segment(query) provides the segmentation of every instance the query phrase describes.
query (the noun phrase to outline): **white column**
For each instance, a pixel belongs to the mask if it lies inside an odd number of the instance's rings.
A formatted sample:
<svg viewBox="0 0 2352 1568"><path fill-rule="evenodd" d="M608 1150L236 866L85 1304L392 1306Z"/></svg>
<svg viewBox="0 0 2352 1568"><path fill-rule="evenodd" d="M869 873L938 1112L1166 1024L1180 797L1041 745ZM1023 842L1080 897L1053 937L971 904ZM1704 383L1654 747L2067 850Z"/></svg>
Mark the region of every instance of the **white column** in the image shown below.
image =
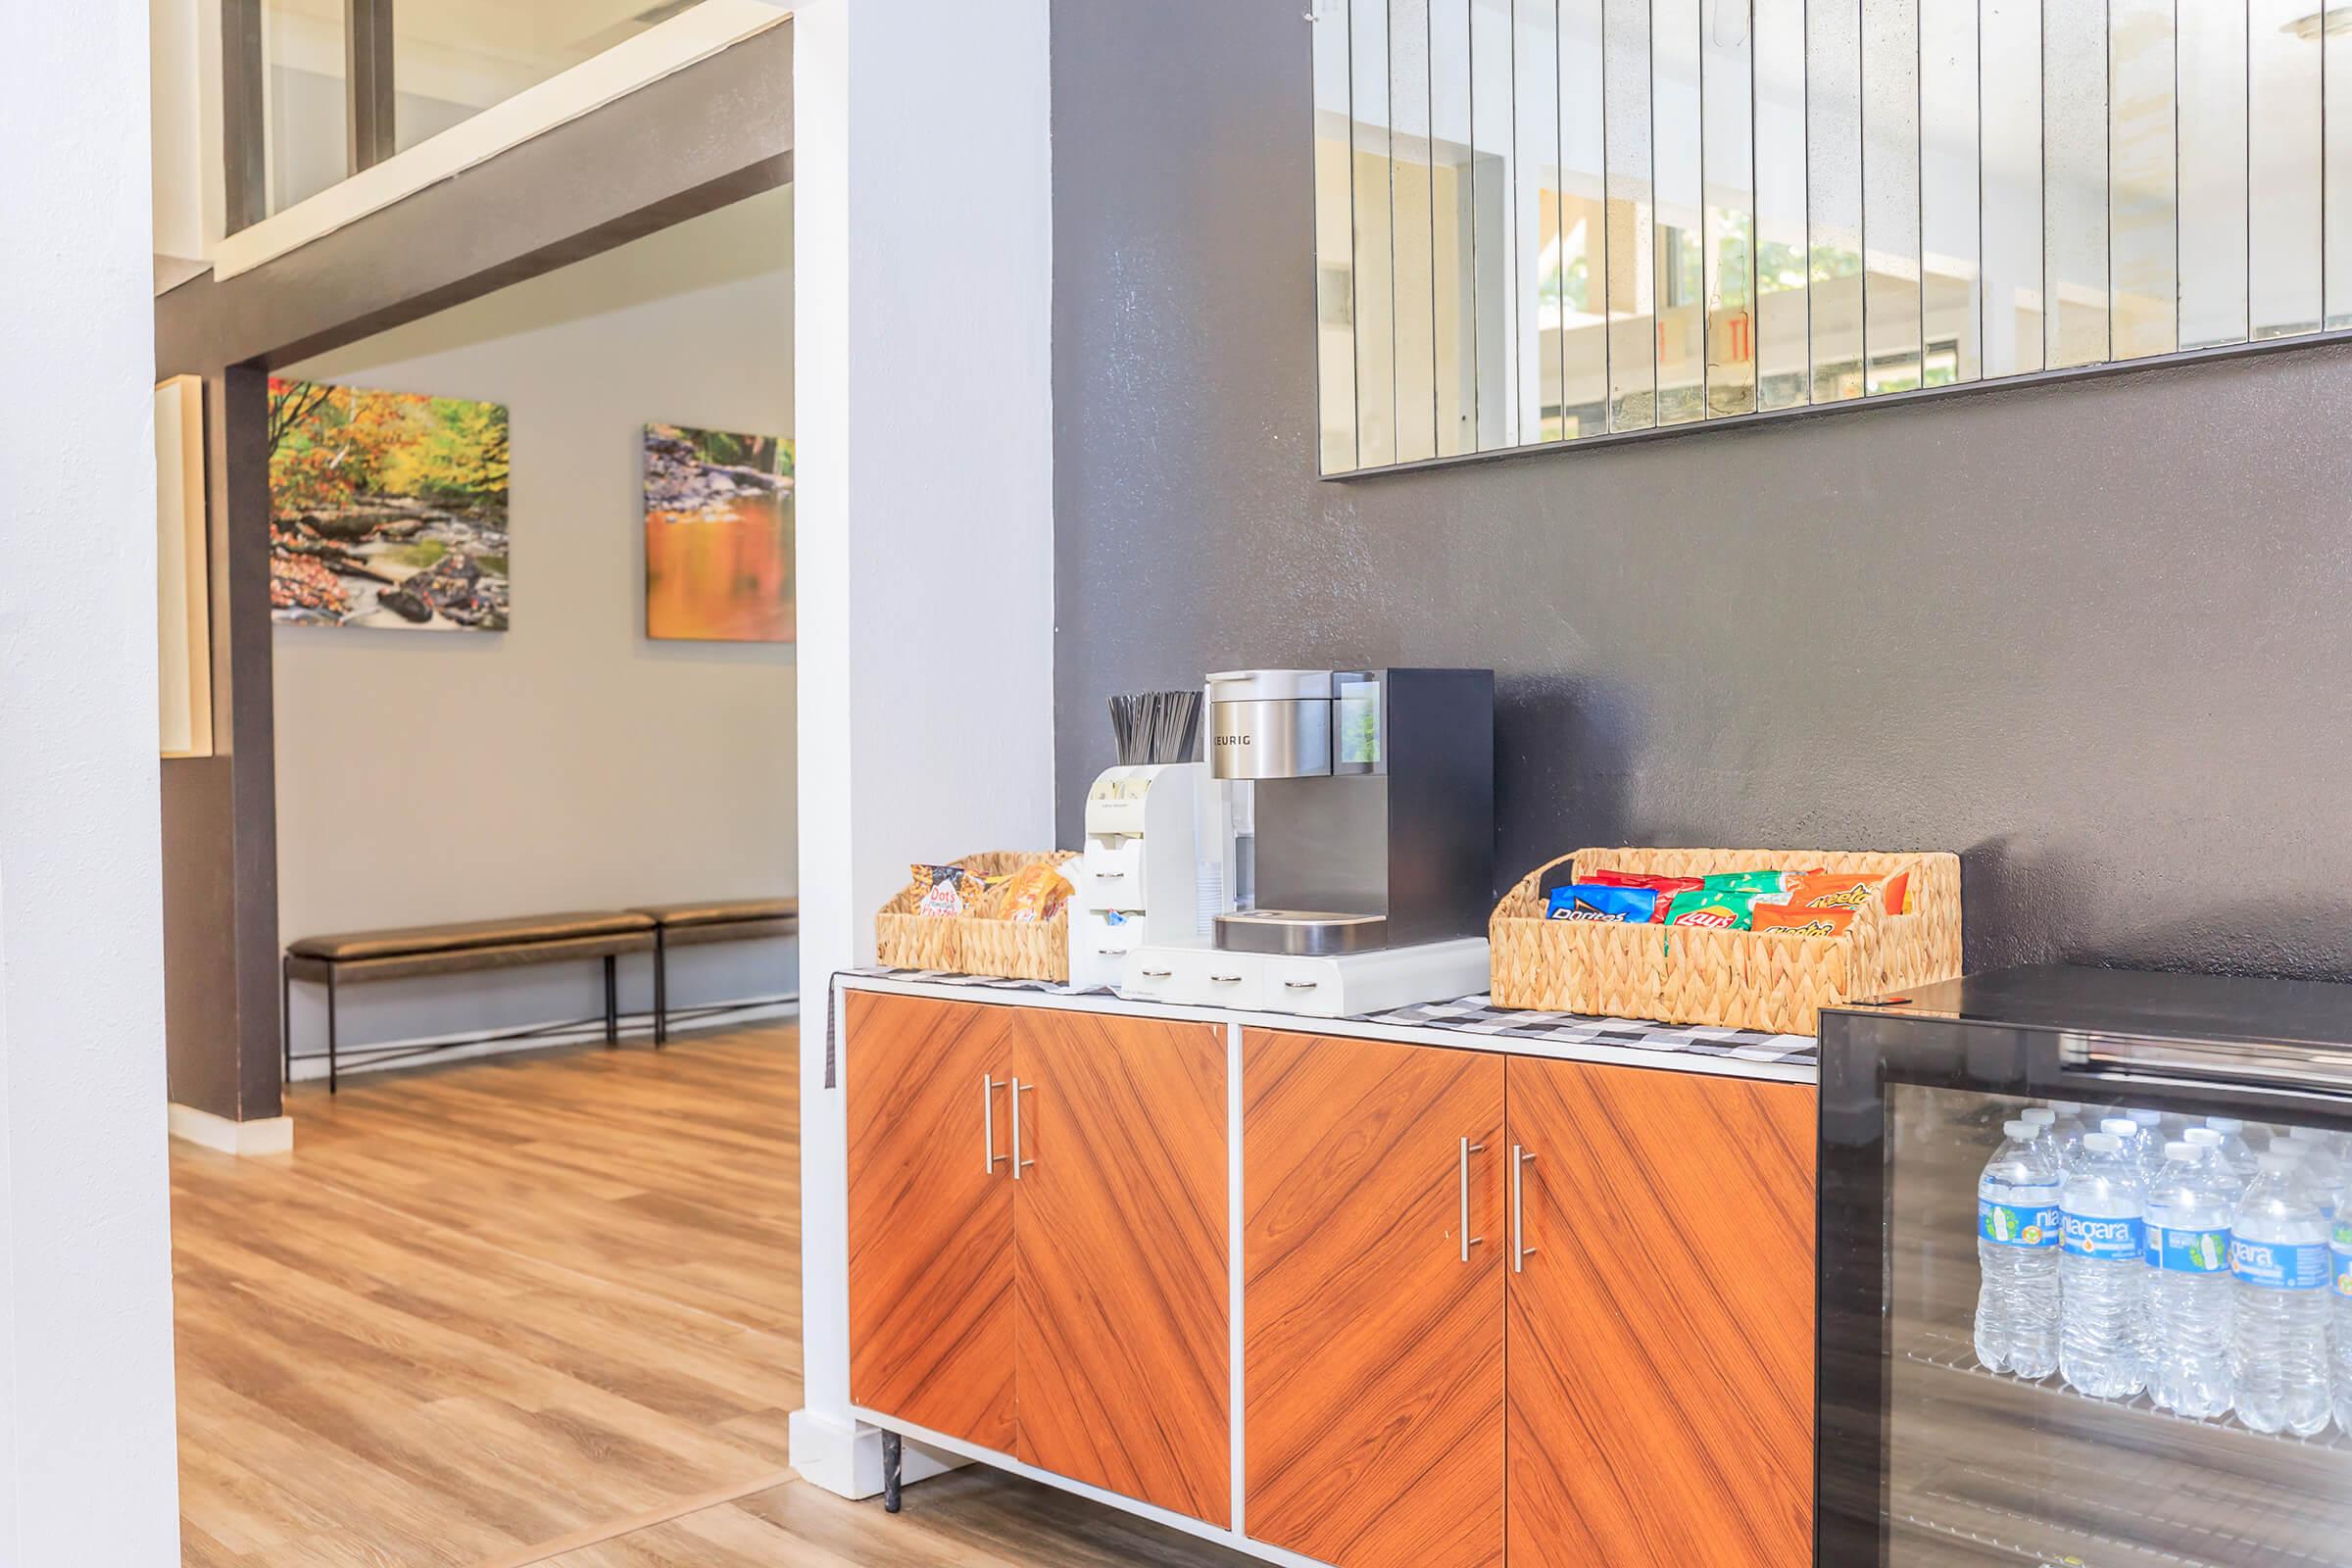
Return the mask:
<svg viewBox="0 0 2352 1568"><path fill-rule="evenodd" d="M1049 849L1053 842L1052 254L1048 0L814 0L795 11L796 376L802 898L805 1408L793 1418L792 1464L814 1483L856 1496L877 1490L876 1445L858 1441L849 1420L844 1098L824 1085L826 976L871 959L873 911L906 880L908 861L995 849Z"/></svg>
<svg viewBox="0 0 2352 1568"><path fill-rule="evenodd" d="M145 0L12 6L0 69L0 191L12 237L0 252L0 1564L167 1564L178 1561L163 1047L147 20Z"/></svg>

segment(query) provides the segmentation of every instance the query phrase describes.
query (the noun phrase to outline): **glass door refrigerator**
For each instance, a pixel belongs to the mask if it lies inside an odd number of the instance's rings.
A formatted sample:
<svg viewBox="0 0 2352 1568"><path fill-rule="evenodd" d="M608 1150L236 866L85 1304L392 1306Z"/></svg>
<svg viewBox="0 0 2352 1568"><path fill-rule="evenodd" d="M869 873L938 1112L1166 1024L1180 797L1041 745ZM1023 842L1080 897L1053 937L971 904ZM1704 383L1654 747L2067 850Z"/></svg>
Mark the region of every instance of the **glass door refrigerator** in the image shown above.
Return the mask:
<svg viewBox="0 0 2352 1568"><path fill-rule="evenodd" d="M1825 1011L1821 1023L1816 1568L1978 1568L2028 1563L2122 1568L2352 1568L2352 1192L2337 1226L2332 1209L2352 1171L2352 986L2046 966L2003 971L1924 988L1881 1004ZM2111 1164L2134 1148L2129 1128L2288 1193L2278 1201L2218 1208L2232 1233L2180 1227L2188 1208L2165 1206L2154 1229L2119 1213ZM2008 1126L2070 1167L2086 1158L2079 1140L2091 1129L2110 1179L2076 1190L2060 1215L2034 1167L2004 1165L1984 1205L1978 1189ZM2190 1415L2128 1389L2126 1333L2136 1337L2142 1375L2168 1354L2196 1373L2165 1383L2168 1394L2229 1408ZM2047 1297L2080 1330L2060 1368L2038 1376ZM2163 1280L2178 1333L2130 1312L2135 1279L2114 1265L2136 1257L2149 1300ZM2006 1286L1980 1350L1981 1255ZM2331 1385L2315 1405L2308 1363L2315 1324L2324 1324L2317 1378Z"/></svg>

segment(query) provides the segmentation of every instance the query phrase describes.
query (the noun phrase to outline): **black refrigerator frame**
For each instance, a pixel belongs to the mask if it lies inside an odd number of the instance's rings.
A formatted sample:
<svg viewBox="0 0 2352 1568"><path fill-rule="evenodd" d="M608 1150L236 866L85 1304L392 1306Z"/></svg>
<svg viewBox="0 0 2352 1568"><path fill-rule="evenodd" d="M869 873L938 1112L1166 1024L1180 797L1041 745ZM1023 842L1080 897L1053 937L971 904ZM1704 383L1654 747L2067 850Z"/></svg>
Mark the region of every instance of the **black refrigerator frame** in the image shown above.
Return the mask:
<svg viewBox="0 0 2352 1568"><path fill-rule="evenodd" d="M1815 1568L1890 1568L1891 1360L1888 1087L1897 1085L2012 1097L2137 1106L2352 1130L2352 985L2055 966L2003 970L1930 986L1876 1003L1823 1010L1820 1021L1815 1500Z"/></svg>

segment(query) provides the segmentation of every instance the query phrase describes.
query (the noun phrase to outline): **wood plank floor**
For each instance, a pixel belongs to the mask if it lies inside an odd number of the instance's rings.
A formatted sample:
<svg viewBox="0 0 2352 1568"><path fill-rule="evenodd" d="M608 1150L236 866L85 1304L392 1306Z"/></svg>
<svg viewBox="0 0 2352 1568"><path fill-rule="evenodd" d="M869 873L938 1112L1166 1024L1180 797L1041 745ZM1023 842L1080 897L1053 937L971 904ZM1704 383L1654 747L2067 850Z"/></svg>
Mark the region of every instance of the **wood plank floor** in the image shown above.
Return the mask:
<svg viewBox="0 0 2352 1568"><path fill-rule="evenodd" d="M339 1098L303 1085L287 1097L297 1135L291 1156L234 1159L173 1142L172 1155L184 1563L192 1568L389 1568L741 1564L1214 1565L1243 1559L1014 1479L975 1468L910 1489L899 1519L790 1480L785 1416L800 1400L797 1032L788 1025L675 1038L668 1051L590 1049L348 1079Z"/></svg>

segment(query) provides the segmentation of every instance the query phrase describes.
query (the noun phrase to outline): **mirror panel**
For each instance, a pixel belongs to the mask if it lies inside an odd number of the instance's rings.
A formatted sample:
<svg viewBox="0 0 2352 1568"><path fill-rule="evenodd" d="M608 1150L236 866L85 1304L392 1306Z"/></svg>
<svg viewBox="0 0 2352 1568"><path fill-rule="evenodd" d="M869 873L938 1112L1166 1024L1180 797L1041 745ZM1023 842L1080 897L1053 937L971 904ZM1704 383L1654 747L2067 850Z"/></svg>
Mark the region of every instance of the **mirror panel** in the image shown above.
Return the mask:
<svg viewBox="0 0 2352 1568"><path fill-rule="evenodd" d="M2249 305L2251 338L2264 339L2318 330L2323 318L2322 197L2323 31L2314 0L2249 0L2249 153L2251 189Z"/></svg>
<svg viewBox="0 0 2352 1568"><path fill-rule="evenodd" d="M1333 5L1317 15L1313 23L1316 300L1319 407L1319 466L1325 474L1356 468L1352 236L1353 209L1353 123L1349 86L1348 9Z"/></svg>
<svg viewBox="0 0 2352 1568"><path fill-rule="evenodd" d="M1311 0L1318 466L1336 473L2287 337L2352 331L2352 5L2316 8L2307 0Z"/></svg>
<svg viewBox="0 0 2352 1568"><path fill-rule="evenodd" d="M2109 0L2110 91L2109 167L2110 271L2112 353L2119 361L2174 352L2179 346L2179 258L2177 168L2175 0Z"/></svg>
<svg viewBox="0 0 2352 1568"><path fill-rule="evenodd" d="M1353 266L1358 454L1364 467L1396 463L1395 321L1391 237L1391 149L1387 9L1389 0L1353 0L1350 10L1349 41L1352 107L1355 127Z"/></svg>
<svg viewBox="0 0 2352 1568"><path fill-rule="evenodd" d="M1561 432L1567 439L1606 431L1609 399L1606 267L1605 135L1603 114L1603 0L1559 0L1558 52L1560 176L1559 259L1556 306L1560 346Z"/></svg>
<svg viewBox="0 0 2352 1568"><path fill-rule="evenodd" d="M1653 258L1657 330L1656 423L1669 426L1704 417L1705 310L1703 154L1700 86L1701 15L1698 0L1653 0L1650 24L1654 225Z"/></svg>
<svg viewBox="0 0 2352 1568"><path fill-rule="evenodd" d="M2190 5L2178 12L2178 73L2180 291L2178 333L2180 347L2194 349L2246 341L2248 334L2248 221L2247 11L2243 5Z"/></svg>
<svg viewBox="0 0 2352 1568"><path fill-rule="evenodd" d="M1655 424L1656 368L1653 168L1651 131L1649 0L1602 0L1605 155L1607 170L1606 282L1609 334L1610 429L1620 431L1647 428Z"/></svg>
<svg viewBox="0 0 2352 1568"><path fill-rule="evenodd" d="M1980 0L1980 57L2001 68L1982 72L1979 92L1981 225L1984 313L1983 340L1984 375L1990 377L2037 372L2045 367L2044 271L2041 216L2043 201L2040 68L2042 28L2041 0Z"/></svg>
<svg viewBox="0 0 2352 1568"><path fill-rule="evenodd" d="M1923 384L1933 386L1974 381L1982 376L1983 303L1980 291L1982 232L1979 175L1979 17L1977 0L1919 0Z"/></svg>
<svg viewBox="0 0 2352 1568"><path fill-rule="evenodd" d="M1922 384L1919 81L1919 0L1863 0L1863 231L1865 266L1864 336L1867 361L1866 395L1914 390Z"/></svg>
<svg viewBox="0 0 2352 1568"><path fill-rule="evenodd" d="M1800 406L1808 401L1809 331L1805 102L1806 35L1804 0L1755 0L1752 9L1754 79L1755 318L1756 404L1761 411Z"/></svg>
<svg viewBox="0 0 2352 1568"><path fill-rule="evenodd" d="M1862 0L1807 0L1808 51L1807 101L1811 402L1826 403L1863 396L1863 209L1861 51Z"/></svg>
<svg viewBox="0 0 2352 1568"><path fill-rule="evenodd" d="M1556 0L1513 0L1516 220L1518 244L1517 294L1522 303L1517 357L1521 445L1561 439L1559 290L1561 205L1559 182L1558 39Z"/></svg>
<svg viewBox="0 0 2352 1568"><path fill-rule="evenodd" d="M2047 321L2048 365L2055 369L2102 363L2109 358L2107 136L2108 62L2105 7L2073 0L2048 0L2044 14L2043 106L2045 291L2051 307Z"/></svg>
<svg viewBox="0 0 2352 1568"><path fill-rule="evenodd" d="M1512 20L1511 0L1468 0L1471 58L1470 103L1473 136L1473 259L1474 270L1477 449L1483 452L1519 444L1517 342L1518 319L1515 135Z"/></svg>
<svg viewBox="0 0 2352 1568"><path fill-rule="evenodd" d="M1390 0L1389 36L1392 135L1392 260L1395 308L1396 422L1396 462L1425 461L1436 456L1434 374L1436 370L1430 65L1430 0Z"/></svg>
<svg viewBox="0 0 2352 1568"><path fill-rule="evenodd" d="M1430 13L1434 332L1437 358L1434 386L1437 455L1443 457L1462 456L1477 450L1476 261L1471 91L1470 0L1431 0Z"/></svg>
<svg viewBox="0 0 2352 1568"><path fill-rule="evenodd" d="M1750 0L1701 0L1700 65L1705 321L1703 332L1705 412L1709 418L1753 413L1756 407L1754 235L1755 218L1755 169L1752 93L1754 76Z"/></svg>

